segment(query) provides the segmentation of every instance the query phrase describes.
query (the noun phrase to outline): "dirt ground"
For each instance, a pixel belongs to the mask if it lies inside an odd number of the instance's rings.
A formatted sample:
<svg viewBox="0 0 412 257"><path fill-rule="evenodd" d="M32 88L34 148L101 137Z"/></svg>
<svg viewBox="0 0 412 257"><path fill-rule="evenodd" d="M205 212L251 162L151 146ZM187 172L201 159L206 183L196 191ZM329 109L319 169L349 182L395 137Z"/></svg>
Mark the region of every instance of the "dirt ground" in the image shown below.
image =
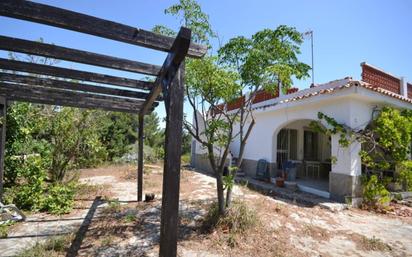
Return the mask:
<svg viewBox="0 0 412 257"><path fill-rule="evenodd" d="M353 209L334 213L316 206L308 207L262 195L242 186L235 186L235 199L245 200L250 207L256 210L261 226L250 231L245 235L236 235L234 246L228 242L231 236L221 231L202 233L199 228L209 206L215 199L215 181L212 177L184 169L181 176L180 235L178 250L180 256L412 256L412 218L397 217ZM156 201L149 203L131 203L121 206L121 210L106 220L92 223L91 230L101 230L102 226L112 227L114 234L108 233L103 235L90 233L86 236L85 243L93 246L82 252L83 255L124 256L137 251L143 256L157 256L157 245L159 236L162 172L159 167L152 166L146 169L144 180L144 193L155 193ZM135 167L123 167L109 167L105 169L87 170L82 173L82 180L96 184L110 184L113 197L122 201L135 199ZM138 217L132 222L119 229L118 220L131 215Z"/></svg>
<svg viewBox="0 0 412 257"><path fill-rule="evenodd" d="M215 197L215 181L212 177L193 171L183 170L181 176L181 185L180 218L178 252L179 256L348 256L412 256L412 218L378 214L356 209L350 209L338 212L332 212L317 206L311 207L301 205L288 201L265 196L251 190L244 186L235 186L234 190L235 200L245 201L249 207L255 210L260 224L243 234L233 235L224 230L214 231L206 233L201 228L202 221ZM82 170L80 180L99 189L91 195L89 200L99 193L104 195L93 218L79 239L77 252L78 256L158 256L161 199L162 171L160 167L150 166L145 168L144 181L144 193L153 193L157 196L153 202L136 203L135 166L110 166L105 168ZM84 203L78 202L79 206Z"/></svg>

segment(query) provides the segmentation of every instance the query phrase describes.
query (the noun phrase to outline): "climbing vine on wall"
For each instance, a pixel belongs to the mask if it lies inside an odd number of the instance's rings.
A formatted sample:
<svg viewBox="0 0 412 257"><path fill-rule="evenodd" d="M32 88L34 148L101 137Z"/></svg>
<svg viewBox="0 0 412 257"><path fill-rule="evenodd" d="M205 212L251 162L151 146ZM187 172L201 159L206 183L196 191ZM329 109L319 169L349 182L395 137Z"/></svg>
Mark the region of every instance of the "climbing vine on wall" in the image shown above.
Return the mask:
<svg viewBox="0 0 412 257"><path fill-rule="evenodd" d="M357 141L363 144L360 153L361 159L363 164L371 169L382 170L394 168L402 162L409 160L411 149L410 149L412 137L412 110L400 110L389 107L383 107L379 112L377 116L371 120L370 124L365 129L354 129L344 124L337 122L334 118L330 117L323 113L318 113L319 122L312 122L311 127L317 131L324 133L328 135L339 134L339 145L346 148L353 142ZM326 127L322 126L321 123L327 123Z"/></svg>
<svg viewBox="0 0 412 257"><path fill-rule="evenodd" d="M339 143L341 147L348 147L351 143L356 141L362 143L362 148L359 154L363 165L370 171L374 171L378 174L382 171L391 170L395 170L395 181L401 185L403 190L412 190L412 162L410 159L412 135L412 110L401 110L390 107L383 107L364 129L354 129L344 124L339 123L333 118L321 112L317 113L319 121L312 122L310 126L316 131L330 135L339 135ZM379 180L375 182L376 178L373 174L374 183L380 183L386 186L390 180L378 175ZM368 185L368 182L372 176L369 176L369 180L365 180L364 185ZM364 196L366 195L371 198L369 192L364 192Z"/></svg>

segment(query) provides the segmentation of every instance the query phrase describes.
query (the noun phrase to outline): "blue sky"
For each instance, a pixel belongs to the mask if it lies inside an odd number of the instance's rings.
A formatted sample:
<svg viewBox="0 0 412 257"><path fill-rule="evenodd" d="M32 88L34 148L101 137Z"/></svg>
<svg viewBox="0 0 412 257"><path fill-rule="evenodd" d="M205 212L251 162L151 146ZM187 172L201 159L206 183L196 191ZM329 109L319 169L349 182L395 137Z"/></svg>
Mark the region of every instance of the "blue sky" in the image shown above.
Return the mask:
<svg viewBox="0 0 412 257"><path fill-rule="evenodd" d="M300 31L314 30L315 83L321 83L349 76L360 78L360 63L365 61L398 76L406 76L412 83L412 1L404 0L389 1L377 0L353 0L349 1L325 0L312 0L308 1L298 0L285 1L257 0L252 1L228 0L200 0L203 9L210 17L210 22L224 44L231 38L240 35L249 36L265 28L274 28L282 24L296 27ZM166 55L163 53L79 33L23 21L0 17L0 27L2 35L10 36L33 40L43 37L45 41L59 45L152 63L161 65ZM177 1L90 0L52 1L35 1L92 15L149 30L156 24L162 24L177 29L180 22L173 17L164 15L163 10ZM71 63L61 62L61 66L138 78L140 77L135 74ZM310 64L310 40L302 45L301 60ZM295 81L295 85L302 89L310 85L310 78L305 81ZM156 109L160 116L164 116L164 109L162 105ZM214 48L218 48L218 42L213 42ZM0 52L3 57L5 52Z"/></svg>

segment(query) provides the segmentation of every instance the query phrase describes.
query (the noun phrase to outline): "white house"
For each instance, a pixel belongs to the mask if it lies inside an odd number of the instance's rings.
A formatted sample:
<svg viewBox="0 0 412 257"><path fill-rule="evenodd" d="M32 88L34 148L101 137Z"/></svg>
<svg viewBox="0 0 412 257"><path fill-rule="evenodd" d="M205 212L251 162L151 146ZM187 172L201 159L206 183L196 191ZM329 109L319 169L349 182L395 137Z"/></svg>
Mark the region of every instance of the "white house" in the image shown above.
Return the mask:
<svg viewBox="0 0 412 257"><path fill-rule="evenodd" d="M407 83L405 79L396 77L366 63L362 63L362 79L358 81L350 78L340 79L292 93L275 97L259 99L253 106L256 123L246 145L243 163L241 169L249 176L253 177L256 173L257 160L264 159L269 163L269 170L272 176L276 175L284 161L289 160L297 163L298 168L297 177L297 183L300 189L343 202L345 196L357 197L360 193L360 176L363 172L359 153L361 146L359 142L354 142L347 148L341 147L338 142L339 135L328 136L312 131L309 126L310 121L317 121L318 112L322 112L338 121L351 127L361 129L368 125L373 115L383 106L389 106L412 109L412 84ZM193 139L192 144L192 165L199 169L209 169L208 161L203 148ZM239 148L239 144L236 140L231 146L231 151L236 158Z"/></svg>

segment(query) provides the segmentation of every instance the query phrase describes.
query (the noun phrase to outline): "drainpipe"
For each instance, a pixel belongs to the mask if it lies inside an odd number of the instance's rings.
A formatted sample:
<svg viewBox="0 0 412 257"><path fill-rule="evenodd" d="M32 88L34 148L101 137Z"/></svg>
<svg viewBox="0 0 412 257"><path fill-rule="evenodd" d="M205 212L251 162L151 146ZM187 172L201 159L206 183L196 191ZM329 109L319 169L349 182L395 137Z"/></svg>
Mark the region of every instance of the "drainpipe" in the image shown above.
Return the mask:
<svg viewBox="0 0 412 257"><path fill-rule="evenodd" d="M408 98L408 91L407 82L405 77L400 77L400 92L403 97Z"/></svg>

